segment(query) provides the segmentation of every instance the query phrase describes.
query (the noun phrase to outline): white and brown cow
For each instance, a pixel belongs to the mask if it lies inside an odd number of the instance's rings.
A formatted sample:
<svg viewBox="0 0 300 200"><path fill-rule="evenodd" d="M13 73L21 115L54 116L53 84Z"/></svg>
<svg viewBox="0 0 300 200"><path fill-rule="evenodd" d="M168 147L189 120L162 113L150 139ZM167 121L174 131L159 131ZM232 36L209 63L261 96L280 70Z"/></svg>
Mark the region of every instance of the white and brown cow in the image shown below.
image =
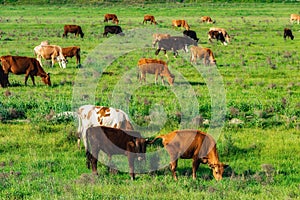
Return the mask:
<svg viewBox="0 0 300 200"><path fill-rule="evenodd" d="M224 36L227 43L230 43L230 37L227 31L225 30L227 29L215 27L212 27L208 30L211 31L221 31L223 35Z"/></svg>
<svg viewBox="0 0 300 200"><path fill-rule="evenodd" d="M227 45L227 43L223 34L222 31L220 31L210 30L208 33L208 38L211 43L212 43L212 39L216 39L216 40L221 42L223 45Z"/></svg>
<svg viewBox="0 0 300 200"><path fill-rule="evenodd" d="M77 113L79 122L78 129L78 147L80 147L80 139L82 139L86 150L87 146L86 141L86 131L89 127L100 126L106 126L120 129L133 130L133 127L130 121L128 116L124 111L110 107L102 106L88 105L84 105L79 108Z"/></svg>
<svg viewBox="0 0 300 200"><path fill-rule="evenodd" d="M215 65L216 63L216 61L213 52L208 48L202 48L198 46L193 46L190 48L191 52L190 62L195 63L197 58L202 59L203 59L203 64L206 65Z"/></svg>
<svg viewBox="0 0 300 200"><path fill-rule="evenodd" d="M54 45L39 45L34 48L34 52L37 56L37 59L40 63L42 67L42 63L41 59L50 60L51 58L51 66L53 67L56 60L58 62L60 67L62 68L66 68L67 61L66 60L62 52L62 48L60 46Z"/></svg>
<svg viewBox="0 0 300 200"><path fill-rule="evenodd" d="M290 22L293 23L295 21L296 21L298 25L300 21L300 15L298 14L291 14L290 18Z"/></svg>

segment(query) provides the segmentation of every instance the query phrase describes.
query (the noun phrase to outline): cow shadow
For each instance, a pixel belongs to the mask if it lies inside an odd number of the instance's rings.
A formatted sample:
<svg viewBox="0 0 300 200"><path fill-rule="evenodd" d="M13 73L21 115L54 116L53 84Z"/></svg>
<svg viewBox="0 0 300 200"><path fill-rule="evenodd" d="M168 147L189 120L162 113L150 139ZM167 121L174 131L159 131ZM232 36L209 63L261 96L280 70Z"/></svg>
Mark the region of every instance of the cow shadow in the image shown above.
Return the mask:
<svg viewBox="0 0 300 200"><path fill-rule="evenodd" d="M196 82L192 81L184 82L176 82L176 81L175 79L175 83L180 85L187 84L194 86L203 86L207 84L203 82Z"/></svg>

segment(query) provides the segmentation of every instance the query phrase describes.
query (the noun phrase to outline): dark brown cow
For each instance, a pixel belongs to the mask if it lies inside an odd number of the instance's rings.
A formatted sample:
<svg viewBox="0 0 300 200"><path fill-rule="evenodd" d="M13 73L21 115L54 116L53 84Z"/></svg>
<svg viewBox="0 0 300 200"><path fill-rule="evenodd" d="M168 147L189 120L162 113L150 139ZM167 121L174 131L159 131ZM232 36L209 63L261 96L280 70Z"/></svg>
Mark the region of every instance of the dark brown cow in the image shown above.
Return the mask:
<svg viewBox="0 0 300 200"><path fill-rule="evenodd" d="M80 35L82 39L84 37L84 33L82 31L81 27L77 25L64 25L64 30L63 37L67 37L68 33L74 33L76 37L77 36Z"/></svg>
<svg viewBox="0 0 300 200"><path fill-rule="evenodd" d="M80 47L78 46L72 46L68 47L62 48L62 54L63 54L65 58L69 57L71 58L75 56L76 58L76 64L80 64Z"/></svg>
<svg viewBox="0 0 300 200"><path fill-rule="evenodd" d="M109 22L107 21L112 20L116 25L120 22L119 21L116 14L105 14L104 17L104 22Z"/></svg>
<svg viewBox="0 0 300 200"><path fill-rule="evenodd" d="M2 64L2 68L4 75L4 79L3 83L4 83L3 87L5 87L10 84L9 83L8 78L8 73L11 72L17 75L24 74L25 74L25 85L27 85L27 81L29 76L30 76L33 83L33 85L35 85L34 76L38 76L42 77L42 81L46 84L50 86L51 86L50 75L45 72L36 58L33 58L21 56L15 56L7 55L0 57L0 59Z"/></svg>
<svg viewBox="0 0 300 200"><path fill-rule="evenodd" d="M212 136L198 130L177 130L172 132L165 135L161 135L154 138L155 139L148 143L150 144L154 143L157 139L161 138L162 142L170 157L170 166L174 179L177 180L176 171L178 160L179 158L186 159L193 159L192 170L192 175L193 179L196 179L196 172L199 167L200 163L207 164L212 169L214 178L221 181L224 170L227 166L219 161L219 159L216 147L216 143Z"/></svg>
<svg viewBox="0 0 300 200"><path fill-rule="evenodd" d="M190 28L190 27L186 21L187 20L172 20L172 26L175 27L183 27L187 30L191 29Z"/></svg>
<svg viewBox="0 0 300 200"><path fill-rule="evenodd" d="M157 21L156 23L155 18L153 15L146 15L144 16L143 25L146 21L146 25L148 20L149 22L150 20L151 24L155 23L153 24L157 25Z"/></svg>
<svg viewBox="0 0 300 200"><path fill-rule="evenodd" d="M202 48L198 46L192 46L190 50L191 50L191 55L190 60L192 63L196 63L196 59L199 58L199 59L203 59L203 64L206 65L211 64L209 65L214 65L216 64L216 60L215 60L213 52L208 48Z"/></svg>
<svg viewBox="0 0 300 200"><path fill-rule="evenodd" d="M122 28L120 26L116 25L108 25L104 27L104 30L103 37L107 37L108 35L108 33L114 34L118 34L118 35L122 36L126 35L122 32Z"/></svg>
<svg viewBox="0 0 300 200"><path fill-rule="evenodd" d="M290 37L291 40L295 39L294 38L293 33L292 35L292 30L288 28L285 28L284 31L284 39L285 41L287 37Z"/></svg>
<svg viewBox="0 0 300 200"><path fill-rule="evenodd" d="M140 73L140 81L144 80L145 82L146 80L146 73L153 74L155 74L155 84L157 83L158 75L160 75L162 82L163 86L164 84L164 80L163 78L164 76L168 78L168 81L171 86L173 85L175 76L172 74L170 72L166 63L167 62L165 62L161 60L149 58L142 58L138 60L138 65Z"/></svg>
<svg viewBox="0 0 300 200"><path fill-rule="evenodd" d="M211 23L215 23L216 22L212 20L211 17L207 16L202 16L201 18L201 22Z"/></svg>
<svg viewBox="0 0 300 200"><path fill-rule="evenodd" d="M135 179L134 168L134 159L136 158L139 160L145 160L146 146L146 139L142 138L139 132L119 129L108 127L100 126L95 127L91 127L86 130L87 143L88 147L86 152L87 162L87 167L90 168L90 163L92 166L92 170L93 174L97 174L97 167L98 155L101 150L108 155L110 162L113 155L122 154L127 156L128 158L131 179L133 180Z"/></svg>

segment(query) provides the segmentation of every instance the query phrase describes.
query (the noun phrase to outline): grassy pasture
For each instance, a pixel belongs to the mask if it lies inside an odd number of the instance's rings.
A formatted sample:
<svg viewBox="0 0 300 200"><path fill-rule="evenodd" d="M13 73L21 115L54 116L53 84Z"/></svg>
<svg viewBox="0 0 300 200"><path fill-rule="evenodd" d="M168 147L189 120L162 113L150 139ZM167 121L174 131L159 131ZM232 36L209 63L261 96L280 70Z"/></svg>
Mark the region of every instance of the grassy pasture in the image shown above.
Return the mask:
<svg viewBox="0 0 300 200"><path fill-rule="evenodd" d="M226 103L225 124L218 138L218 145L221 161L231 165L221 182L215 182L207 166L202 165L198 171L198 179L194 182L191 177L191 161L180 160L178 168L179 182L173 182L169 169L165 168L149 173L137 175L137 181L131 182L127 173L108 174L105 166L99 165L99 177L94 177L85 165L84 152L77 149L75 135L77 124L73 120L63 119L50 120L54 115L66 111L72 111L74 104L74 89L80 69L75 65L75 58L69 60L67 69L60 69L57 64L52 69L44 61L44 70L51 73L52 87L47 87L36 77L37 86L33 87L29 79L28 86L24 87L24 75L10 75L11 88L0 88L0 199L159 199L263 199L296 199L300 197L299 161L300 157L299 143L300 93L299 25L289 23L289 14L298 12L298 4L271 3L267 4L257 3L247 4L225 3L185 4L170 4L142 5L87 6L53 5L52 6L6 5L1 7L0 28L0 55L11 55L33 56L33 48L44 40L63 46L77 45L81 47L82 62L87 65L89 56L99 47L105 47L106 41L115 41L110 34L109 38L102 38L104 24L102 16L106 13L116 13L120 20L120 25L125 33L133 29L148 27L150 31L169 29L171 33L177 31L180 36L183 29L172 29L170 23L173 18L185 18L201 40L199 45L212 48L218 64L217 69L221 76L226 93ZM154 77L149 75L146 83L136 88L128 102L127 112L135 125L146 129L145 134L149 134L146 127L151 125L159 133L166 133L180 127L184 113L181 102L170 86L154 85ZM129 85L139 84L135 73L136 63L141 56L154 57L155 48L151 48L151 36L145 32L145 40L150 44L146 48L133 50L117 58L102 71L106 72L97 80L95 92L95 103L99 105L111 105L115 100L116 85L122 80ZM188 62L189 56L181 51L175 60L170 52L168 62L171 72L176 73L175 87L179 87L184 80L191 86L197 99L199 118L211 120L212 95L209 91L206 78ZM223 27L227 29L233 41L227 46L208 42L206 34L210 26ZM81 25L85 34L84 39L74 37L62 38L63 24L76 24ZM143 15L149 13L154 14L159 24L156 29L150 25L142 25ZM283 27L291 28L295 36L294 40L283 41ZM213 25L199 23L202 15L209 15L217 22ZM153 112L157 106L164 109L164 119L160 118ZM94 101L88 98L89 88L82 92L80 101ZM234 117L242 120L243 124L229 124ZM147 148L151 152L156 151L161 146L157 145ZM200 125L200 129L210 131L208 125ZM167 59L161 52L158 58ZM128 78L123 75L128 73L133 75ZM103 49L114 53L118 50ZM185 79L178 79L181 74Z"/></svg>

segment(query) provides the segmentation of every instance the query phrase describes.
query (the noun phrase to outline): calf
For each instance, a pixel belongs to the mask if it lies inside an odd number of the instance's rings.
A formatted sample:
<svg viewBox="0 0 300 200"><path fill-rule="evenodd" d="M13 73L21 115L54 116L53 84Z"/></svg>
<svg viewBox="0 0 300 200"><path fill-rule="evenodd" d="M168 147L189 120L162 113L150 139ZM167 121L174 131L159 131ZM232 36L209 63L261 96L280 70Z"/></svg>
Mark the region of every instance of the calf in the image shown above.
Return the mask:
<svg viewBox="0 0 300 200"><path fill-rule="evenodd" d="M140 58L138 62L138 66L140 74L140 81L144 80L145 83L146 79L146 73L153 74L155 74L155 84L157 83L158 75L160 75L162 82L163 86L164 84L164 80L163 78L164 76L168 78L168 81L171 86L173 85L175 77L173 74L171 74L165 61L155 59L147 58Z"/></svg>
<svg viewBox="0 0 300 200"><path fill-rule="evenodd" d="M293 33L292 35L292 30L288 28L285 28L284 31L284 39L285 41L287 37L290 37L291 40L295 39L294 38Z"/></svg>
<svg viewBox="0 0 300 200"><path fill-rule="evenodd" d="M211 64L209 65L214 65L216 64L216 60L215 60L213 52L208 48L203 48L196 46L192 46L190 50L191 50L191 54L190 61L194 63L196 63L196 59L199 58L199 59L203 59L203 64L206 65Z"/></svg>
<svg viewBox="0 0 300 200"><path fill-rule="evenodd" d="M104 27L104 29L103 38L104 36L107 37L108 33L114 34L118 34L122 36L124 36L124 32L123 34L121 27L116 25L108 26L108 25Z"/></svg>
<svg viewBox="0 0 300 200"><path fill-rule="evenodd" d="M295 21L297 21L298 25L300 21L300 15L296 14L291 14L290 18L290 22L293 23Z"/></svg>
<svg viewBox="0 0 300 200"><path fill-rule="evenodd" d="M196 179L196 172L199 167L200 163L207 164L212 169L214 178L219 181L222 177L224 170L227 166L219 161L219 159L216 147L216 143L212 136L198 130L177 130L170 133L163 135L158 136L148 143L150 144L154 143L157 139L161 138L162 142L170 157L170 166L174 179L177 180L176 171L178 160L179 158L186 159L193 159L192 170L192 175L193 179Z"/></svg>
<svg viewBox="0 0 300 200"><path fill-rule="evenodd" d="M27 80L30 75L33 85L35 85L34 76L39 76L41 77L43 82L48 85L51 86L50 75L45 72L41 66L37 59L28 57L20 56L15 56L8 55L0 57L0 60L2 65L0 74L3 78L1 82L1 85L6 88L9 83L8 78L8 74L9 72L13 73L17 75L21 74L25 74L25 85L27 85Z"/></svg>
<svg viewBox="0 0 300 200"><path fill-rule="evenodd" d="M68 47L62 48L62 54L63 54L65 58L69 57L71 58L75 56L76 58L76 64L80 64L80 47L76 46L72 46Z"/></svg>
<svg viewBox="0 0 300 200"><path fill-rule="evenodd" d="M226 30L227 29L221 28L213 27L209 29L209 31L213 30L214 31L221 31L223 35L224 36L227 43L231 42L230 41L230 37Z"/></svg>
<svg viewBox="0 0 300 200"><path fill-rule="evenodd" d="M89 169L92 164L92 172L97 175L97 167L98 155L101 150L108 155L109 159L109 166L111 166L111 156L120 154L127 156L129 165L129 171L131 179L133 180L135 179L134 168L134 160L136 157L139 161L141 160L145 160L146 146L146 139L142 138L140 133L135 131L126 131L109 127L96 127L92 127L88 128L86 134L88 147L86 152L87 162L87 166Z"/></svg>
<svg viewBox="0 0 300 200"><path fill-rule="evenodd" d="M187 30L191 29L190 28L190 27L186 21L187 20L172 20L172 26L175 27L183 27Z"/></svg>
<svg viewBox="0 0 300 200"><path fill-rule="evenodd" d="M211 17L207 16L202 16L201 18L201 22L204 23L204 22L209 23L214 23L216 22L212 20Z"/></svg>
<svg viewBox="0 0 300 200"><path fill-rule="evenodd" d="M77 36L80 35L81 39L82 38L84 37L84 33L82 32L82 28L80 26L76 25L64 25L64 30L63 37L67 37L68 33L74 33L76 37Z"/></svg>
<svg viewBox="0 0 300 200"><path fill-rule="evenodd" d="M107 21L112 20L112 22L116 24L116 26L119 22L119 21L116 14L105 14L104 17L104 22L109 22Z"/></svg>
<svg viewBox="0 0 300 200"><path fill-rule="evenodd" d="M186 36L187 36L193 39L197 42L199 41L199 38L197 38L197 35L195 31L191 30L185 30L184 32L183 30L183 35Z"/></svg>
<svg viewBox="0 0 300 200"><path fill-rule="evenodd" d="M208 38L211 43L212 41L212 39L216 39L217 41L219 40L223 45L227 45L227 44L224 37L223 33L220 31L216 31L212 30L208 32Z"/></svg>
<svg viewBox="0 0 300 200"><path fill-rule="evenodd" d="M168 34L155 33L154 35L153 33L153 39L152 46L155 47L156 43L162 39L168 38L172 35Z"/></svg>
<svg viewBox="0 0 300 200"><path fill-rule="evenodd" d="M151 24L155 23L153 24L157 25L157 21L156 23L155 18L153 15L146 15L144 16L143 25L146 21L146 25L148 20L149 22L150 20Z"/></svg>
<svg viewBox="0 0 300 200"><path fill-rule="evenodd" d="M62 49L60 46L54 45L39 45L34 48L34 51L37 56L37 59L40 63L42 67L42 63L41 59L43 58L46 60L50 60L51 58L51 66L53 67L56 60L58 62L60 67L62 68L66 68L67 61L66 60L64 56L63 57Z"/></svg>

